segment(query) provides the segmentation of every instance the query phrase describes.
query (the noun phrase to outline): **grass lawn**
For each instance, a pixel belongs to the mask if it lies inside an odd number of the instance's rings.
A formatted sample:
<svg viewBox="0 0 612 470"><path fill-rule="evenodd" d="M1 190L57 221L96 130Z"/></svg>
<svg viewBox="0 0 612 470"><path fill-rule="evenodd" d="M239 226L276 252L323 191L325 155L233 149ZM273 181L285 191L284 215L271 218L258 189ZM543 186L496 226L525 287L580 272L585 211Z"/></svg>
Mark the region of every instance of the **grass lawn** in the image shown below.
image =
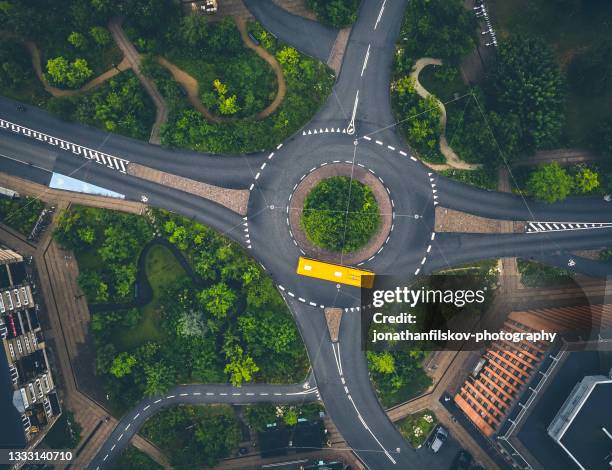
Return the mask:
<svg viewBox="0 0 612 470"><path fill-rule="evenodd" d="M427 438L437 424L437 420L432 411L425 409L425 410L407 416L395 424L402 435L414 448L420 448L427 439Z"/></svg>
<svg viewBox="0 0 612 470"><path fill-rule="evenodd" d="M160 341L163 335L159 329L160 319L160 300L165 288L181 277L187 275L183 269L169 249L160 245L155 245L148 252L145 263L145 270L153 292L153 300L142 309L142 318L140 322L135 328L118 332L117 337L117 345L119 350L131 350L148 341Z"/></svg>
<svg viewBox="0 0 612 470"><path fill-rule="evenodd" d="M531 34L543 37L554 49L562 68L565 69L577 52L582 52L603 40L612 37L612 2L605 0L575 3L585 5L581 7L562 7L559 3L552 0L490 0L487 5L499 35L502 39L510 34ZM595 96L587 90L580 94L568 87L566 122L565 134L569 145L583 145L587 143L592 130L597 124L602 116L609 115L609 111L612 107L612 91L609 86L607 94Z"/></svg>

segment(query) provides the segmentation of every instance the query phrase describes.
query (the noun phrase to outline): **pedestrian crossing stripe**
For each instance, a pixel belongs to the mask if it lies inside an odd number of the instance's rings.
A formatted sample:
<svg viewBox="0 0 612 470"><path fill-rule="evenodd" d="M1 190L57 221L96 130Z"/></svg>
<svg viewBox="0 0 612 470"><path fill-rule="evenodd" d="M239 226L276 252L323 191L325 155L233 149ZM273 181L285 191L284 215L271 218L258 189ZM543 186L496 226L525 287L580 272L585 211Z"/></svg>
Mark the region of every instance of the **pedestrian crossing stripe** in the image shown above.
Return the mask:
<svg viewBox="0 0 612 470"><path fill-rule="evenodd" d="M612 223L574 222L531 221L526 223L525 230L526 233L534 233L557 232L569 231L586 230L599 229L612 228Z"/></svg>

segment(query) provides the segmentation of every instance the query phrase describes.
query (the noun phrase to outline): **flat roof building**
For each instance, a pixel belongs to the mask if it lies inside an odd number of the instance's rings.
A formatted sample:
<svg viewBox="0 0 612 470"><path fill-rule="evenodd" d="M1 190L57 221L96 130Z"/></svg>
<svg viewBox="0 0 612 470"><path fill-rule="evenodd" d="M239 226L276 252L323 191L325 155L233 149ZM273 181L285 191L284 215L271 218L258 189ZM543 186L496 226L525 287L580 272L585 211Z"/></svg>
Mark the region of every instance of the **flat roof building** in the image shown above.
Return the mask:
<svg viewBox="0 0 612 470"><path fill-rule="evenodd" d="M7 410L7 416L17 411L27 444L33 443L36 438L44 434L61 414L53 377L51 372L44 339L39 320L40 307L36 300L34 288L22 257L11 250L0 248L0 338L4 357L0 358L8 370L7 378L12 389L12 396L3 396L3 400L11 400L14 410ZM8 436L9 440L17 436Z"/></svg>
<svg viewBox="0 0 612 470"><path fill-rule="evenodd" d="M548 434L567 454L583 470L611 469L612 465L612 370L608 377L601 375L584 377L574 388L547 429Z"/></svg>

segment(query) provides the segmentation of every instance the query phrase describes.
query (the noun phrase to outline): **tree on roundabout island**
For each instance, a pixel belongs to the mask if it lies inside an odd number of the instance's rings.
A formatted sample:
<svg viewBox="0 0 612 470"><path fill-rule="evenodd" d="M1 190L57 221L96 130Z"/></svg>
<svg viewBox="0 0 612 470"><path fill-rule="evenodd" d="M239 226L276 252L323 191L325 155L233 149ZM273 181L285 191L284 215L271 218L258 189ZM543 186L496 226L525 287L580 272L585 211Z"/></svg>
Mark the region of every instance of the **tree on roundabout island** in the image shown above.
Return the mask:
<svg viewBox="0 0 612 470"><path fill-rule="evenodd" d="M338 176L321 180L309 193L306 197L300 222L301 226L310 242L319 247L328 250L338 252L352 252L364 246L377 231L381 222L381 218L378 205L371 188L355 180L345 176Z"/></svg>

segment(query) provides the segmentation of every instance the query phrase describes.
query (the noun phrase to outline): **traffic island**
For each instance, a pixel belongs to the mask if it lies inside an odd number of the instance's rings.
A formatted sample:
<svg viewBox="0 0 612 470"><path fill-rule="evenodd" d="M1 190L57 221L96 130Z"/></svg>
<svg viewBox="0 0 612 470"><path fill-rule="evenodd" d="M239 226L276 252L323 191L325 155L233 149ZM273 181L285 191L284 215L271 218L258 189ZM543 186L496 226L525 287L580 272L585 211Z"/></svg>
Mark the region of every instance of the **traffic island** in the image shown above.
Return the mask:
<svg viewBox="0 0 612 470"><path fill-rule="evenodd" d="M364 168L342 163L336 163L322 166L312 171L305 176L294 190L289 202L289 223L292 236L304 255L311 258L335 264L354 265L372 257L382 248L390 234L393 216L393 210L388 191L380 180L373 174ZM349 177L370 189L378 206L380 220L376 231L365 245L351 252L337 252L322 248L317 246L309 240L302 226L301 221L307 196L322 181L334 177Z"/></svg>

